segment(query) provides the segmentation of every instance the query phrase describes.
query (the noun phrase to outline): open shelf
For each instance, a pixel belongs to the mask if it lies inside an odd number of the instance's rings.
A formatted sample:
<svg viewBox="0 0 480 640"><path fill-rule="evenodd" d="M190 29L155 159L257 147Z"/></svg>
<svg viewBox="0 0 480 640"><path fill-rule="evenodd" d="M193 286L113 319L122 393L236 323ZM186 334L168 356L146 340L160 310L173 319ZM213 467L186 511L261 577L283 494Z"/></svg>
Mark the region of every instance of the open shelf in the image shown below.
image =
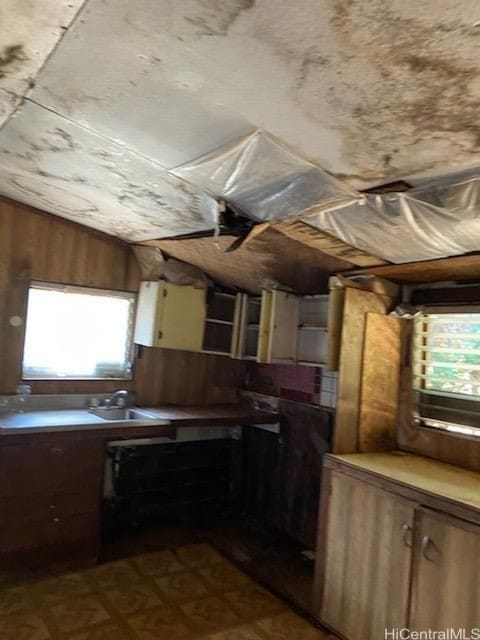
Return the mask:
<svg viewBox="0 0 480 640"><path fill-rule="evenodd" d="M202 348L201 353L209 355L216 355L229 356L231 355L230 352L226 352L215 350L209 350L203 349Z"/></svg>
<svg viewBox="0 0 480 640"><path fill-rule="evenodd" d="M299 360L295 362L295 364L303 366L308 366L322 368L324 368L328 365L324 362L319 362L305 361Z"/></svg>
<svg viewBox="0 0 480 640"><path fill-rule="evenodd" d="M298 327L299 330L311 330L328 331L328 327L324 325L312 323L305 323L303 324L299 324Z"/></svg>
<svg viewBox="0 0 480 640"><path fill-rule="evenodd" d="M234 326L233 325L233 321L222 320L220 319L206 317L206 322L211 323Z"/></svg>

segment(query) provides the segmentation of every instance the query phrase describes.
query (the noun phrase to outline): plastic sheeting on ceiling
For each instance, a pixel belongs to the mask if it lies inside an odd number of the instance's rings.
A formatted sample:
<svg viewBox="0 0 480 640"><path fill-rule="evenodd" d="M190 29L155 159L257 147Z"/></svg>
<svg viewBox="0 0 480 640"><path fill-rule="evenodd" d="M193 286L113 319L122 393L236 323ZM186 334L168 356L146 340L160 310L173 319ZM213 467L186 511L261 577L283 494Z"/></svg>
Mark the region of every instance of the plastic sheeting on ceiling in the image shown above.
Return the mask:
<svg viewBox="0 0 480 640"><path fill-rule="evenodd" d="M468 178L445 177L442 181L431 182L404 193L396 193L366 196L364 201L333 211L313 211L299 217L304 222L329 233L352 245L395 263L401 263L426 260L463 254L480 250L480 183L480 168Z"/></svg>
<svg viewBox="0 0 480 640"><path fill-rule="evenodd" d="M477 114L480 85L471 61L477 59L480 43L476 26L480 5L470 0L448 3L393 0L386 9L381 0L348 2L304 0L298 2L190 0L2 0L0 35L0 193L134 242L213 230L217 221L217 206L212 196L225 197L256 221L307 220L387 259L400 262L463 253L477 244L475 185L440 188L434 193L410 192L403 196L365 197L318 168L324 166L356 187L416 173L469 165L478 154ZM197 175L219 160L215 175ZM188 182L171 174L175 166ZM304 153L319 166L299 158ZM270 131L275 138L251 131ZM299 152L290 153L283 141Z"/></svg>
<svg viewBox="0 0 480 640"><path fill-rule="evenodd" d="M172 170L174 174L195 185L215 197L224 199L257 222L261 222L274 220L278 221L297 216L302 212L314 206L321 206L323 210L334 208L362 200L362 196L324 171L319 166L305 160L289 151L286 147L264 132L255 130L251 135L192 162Z"/></svg>
<svg viewBox="0 0 480 640"><path fill-rule="evenodd" d="M465 181L437 183L423 186L406 193L390 193L379 195L366 195L354 191L316 166L293 154L269 135L258 130L249 136L172 171L176 174L214 196L223 198L240 209L242 213L256 221L271 221L298 220L330 234L348 244L395 263L418 261L456 255L478 250L480 246L480 178L472 177Z"/></svg>
<svg viewBox="0 0 480 640"><path fill-rule="evenodd" d="M472 210L451 211L445 208L435 206L401 193L380 195L367 195L364 202L339 209L327 211L314 211L300 217L303 222L331 234L345 242L394 263L401 263L426 260L463 254L478 250L480 246L480 218L476 218L479 213Z"/></svg>

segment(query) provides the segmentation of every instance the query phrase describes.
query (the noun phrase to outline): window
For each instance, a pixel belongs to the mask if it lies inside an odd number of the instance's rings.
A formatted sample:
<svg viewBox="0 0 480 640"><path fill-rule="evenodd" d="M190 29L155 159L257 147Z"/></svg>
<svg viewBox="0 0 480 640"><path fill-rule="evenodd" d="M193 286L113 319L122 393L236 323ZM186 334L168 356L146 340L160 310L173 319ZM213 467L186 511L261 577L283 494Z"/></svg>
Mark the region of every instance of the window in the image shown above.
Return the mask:
<svg viewBox="0 0 480 640"><path fill-rule="evenodd" d="M480 436L480 309L464 311L452 310L441 312L423 313L415 318L414 345L414 420L416 424L467 435Z"/></svg>
<svg viewBox="0 0 480 640"><path fill-rule="evenodd" d="M50 379L55 378L94 379L131 378L131 355L132 349L135 295L131 293L35 282L29 288L23 364L23 379Z"/></svg>

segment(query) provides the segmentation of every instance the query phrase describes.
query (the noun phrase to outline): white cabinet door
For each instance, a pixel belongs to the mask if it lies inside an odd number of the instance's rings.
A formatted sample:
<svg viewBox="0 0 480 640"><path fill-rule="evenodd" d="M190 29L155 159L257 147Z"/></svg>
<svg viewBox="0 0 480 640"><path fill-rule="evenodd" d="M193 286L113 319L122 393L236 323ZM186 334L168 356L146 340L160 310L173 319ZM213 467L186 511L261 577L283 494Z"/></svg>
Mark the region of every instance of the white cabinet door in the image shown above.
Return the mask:
<svg viewBox="0 0 480 640"><path fill-rule="evenodd" d="M162 281L141 282L137 308L137 313L134 342L145 346L194 351L201 351L205 327L206 311L206 291L189 286L178 286Z"/></svg>
<svg viewBox="0 0 480 640"><path fill-rule="evenodd" d="M299 320L299 298L292 294L277 290L269 291L264 290L262 296L258 351L257 361L265 363L278 362L292 363L296 361L297 343L297 335Z"/></svg>

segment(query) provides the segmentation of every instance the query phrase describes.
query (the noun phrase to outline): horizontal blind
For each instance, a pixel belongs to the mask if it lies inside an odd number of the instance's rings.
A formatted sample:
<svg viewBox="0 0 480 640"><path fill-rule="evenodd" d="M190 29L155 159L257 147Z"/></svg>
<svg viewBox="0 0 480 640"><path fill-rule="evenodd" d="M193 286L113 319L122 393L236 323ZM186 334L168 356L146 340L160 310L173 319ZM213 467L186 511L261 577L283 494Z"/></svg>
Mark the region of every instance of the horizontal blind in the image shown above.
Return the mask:
<svg viewBox="0 0 480 640"><path fill-rule="evenodd" d="M444 429L447 424L480 427L480 313L447 313L423 313L416 317L413 349L415 404L416 419L424 423L439 422L434 425Z"/></svg>

